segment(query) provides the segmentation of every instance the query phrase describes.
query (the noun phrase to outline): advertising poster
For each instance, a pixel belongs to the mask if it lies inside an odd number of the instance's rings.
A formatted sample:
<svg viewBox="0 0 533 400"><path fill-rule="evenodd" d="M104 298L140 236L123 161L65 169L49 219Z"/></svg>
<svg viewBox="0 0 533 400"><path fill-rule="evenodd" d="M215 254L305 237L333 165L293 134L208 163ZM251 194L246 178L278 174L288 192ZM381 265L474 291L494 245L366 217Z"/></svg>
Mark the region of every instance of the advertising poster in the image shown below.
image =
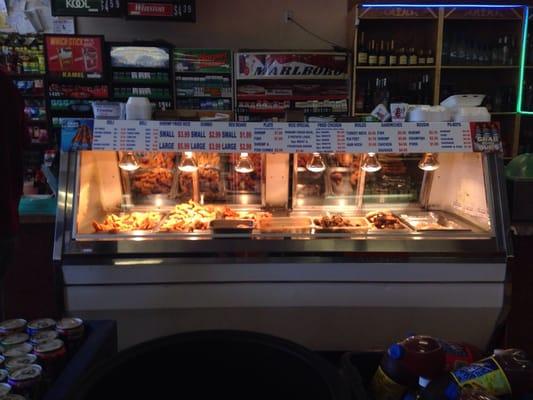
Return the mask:
<svg viewBox="0 0 533 400"><path fill-rule="evenodd" d="M66 152L70 151L85 150L92 150L94 119L84 119L66 118L60 120L61 126L61 150Z"/></svg>
<svg viewBox="0 0 533 400"><path fill-rule="evenodd" d="M84 79L101 80L104 76L103 53L103 41L102 37L96 36L75 36L49 35L45 37L45 44L47 67L49 75L52 79Z"/></svg>
<svg viewBox="0 0 533 400"><path fill-rule="evenodd" d="M500 132L500 122L470 122L470 128L474 152L503 152L503 147Z"/></svg>
<svg viewBox="0 0 533 400"><path fill-rule="evenodd" d="M238 74L237 79L346 79L348 76L348 58L346 54L338 53L238 53Z"/></svg>
<svg viewBox="0 0 533 400"><path fill-rule="evenodd" d="M231 73L231 56L230 51L217 49L176 49L174 52L174 57L175 71L180 72L218 73Z"/></svg>

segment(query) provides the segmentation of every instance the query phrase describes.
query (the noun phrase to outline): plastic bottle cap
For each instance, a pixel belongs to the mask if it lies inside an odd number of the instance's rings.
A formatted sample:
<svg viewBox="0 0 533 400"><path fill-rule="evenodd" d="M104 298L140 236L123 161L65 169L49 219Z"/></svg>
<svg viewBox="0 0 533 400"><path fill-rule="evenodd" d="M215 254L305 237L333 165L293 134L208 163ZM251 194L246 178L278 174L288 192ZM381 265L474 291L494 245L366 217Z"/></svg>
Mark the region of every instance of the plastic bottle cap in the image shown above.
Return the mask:
<svg viewBox="0 0 533 400"><path fill-rule="evenodd" d="M446 388L444 392L446 398L450 400L455 400L459 397L460 391L458 386L454 383L450 383Z"/></svg>
<svg viewBox="0 0 533 400"><path fill-rule="evenodd" d="M430 380L426 378L422 377L419 377L419 386L420 386L424 388L428 386L430 382Z"/></svg>
<svg viewBox="0 0 533 400"><path fill-rule="evenodd" d="M404 356L405 352L405 350L401 345L397 344L394 344L390 346L388 350L388 353L391 358L396 360L400 359Z"/></svg>

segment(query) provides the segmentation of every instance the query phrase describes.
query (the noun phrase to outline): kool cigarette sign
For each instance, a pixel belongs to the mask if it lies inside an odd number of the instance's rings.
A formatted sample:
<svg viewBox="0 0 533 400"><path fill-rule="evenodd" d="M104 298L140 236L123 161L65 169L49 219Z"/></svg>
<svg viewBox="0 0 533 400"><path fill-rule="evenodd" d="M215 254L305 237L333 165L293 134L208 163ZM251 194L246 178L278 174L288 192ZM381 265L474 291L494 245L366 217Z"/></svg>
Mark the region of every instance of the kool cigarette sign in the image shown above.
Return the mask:
<svg viewBox="0 0 533 400"><path fill-rule="evenodd" d="M103 16L118 17L122 15L122 4L124 0L52 0L52 15L57 16L96 16L101 17Z"/></svg>

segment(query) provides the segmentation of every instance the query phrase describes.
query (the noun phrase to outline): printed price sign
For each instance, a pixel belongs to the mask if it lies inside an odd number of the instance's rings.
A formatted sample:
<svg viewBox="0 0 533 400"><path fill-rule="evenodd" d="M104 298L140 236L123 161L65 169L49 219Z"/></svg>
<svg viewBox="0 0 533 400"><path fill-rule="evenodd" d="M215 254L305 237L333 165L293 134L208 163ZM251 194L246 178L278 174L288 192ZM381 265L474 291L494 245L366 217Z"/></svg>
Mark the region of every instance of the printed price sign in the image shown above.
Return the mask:
<svg viewBox="0 0 533 400"><path fill-rule="evenodd" d="M123 12L122 8L124 0L52 0L51 8L52 8L52 16L72 16L95 17L121 17Z"/></svg>
<svg viewBox="0 0 533 400"><path fill-rule="evenodd" d="M257 123L233 122L145 121L116 121L94 120L94 141L93 138L92 120L86 123L77 119L63 119L63 143L80 142L83 148L90 148L90 142L94 150L155 151L243 153L275 153L279 152L296 153L308 153L312 152L327 153L365 153L369 152L384 153L464 152L481 151L501 151L501 141L499 137L499 125L495 123L487 123L475 124L442 122L438 123ZM68 145L63 151L78 148ZM71 139L76 133L76 140ZM83 129L77 129L83 125Z"/></svg>
<svg viewBox="0 0 533 400"><path fill-rule="evenodd" d="M133 1L128 0L127 3L126 15L130 18L142 18L163 19L182 22L196 22L196 13L195 0L155 0Z"/></svg>
<svg viewBox="0 0 533 400"><path fill-rule="evenodd" d="M314 124L302 123L288 123L284 132L284 148L285 152L293 153L304 152L311 152L316 151L316 140Z"/></svg>

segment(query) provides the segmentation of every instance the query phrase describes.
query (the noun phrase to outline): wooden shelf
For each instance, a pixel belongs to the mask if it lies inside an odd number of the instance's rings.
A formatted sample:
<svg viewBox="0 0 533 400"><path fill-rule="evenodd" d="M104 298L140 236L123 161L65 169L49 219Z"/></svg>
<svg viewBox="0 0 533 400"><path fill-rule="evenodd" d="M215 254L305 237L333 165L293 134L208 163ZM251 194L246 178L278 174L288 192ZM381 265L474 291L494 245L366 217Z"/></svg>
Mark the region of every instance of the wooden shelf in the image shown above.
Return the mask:
<svg viewBox="0 0 533 400"><path fill-rule="evenodd" d="M300 95L272 95L250 94L237 94L237 101L256 100L264 100L293 101L321 100L348 100L348 95L306 95L308 96Z"/></svg>
<svg viewBox="0 0 533 400"><path fill-rule="evenodd" d="M355 66L355 69L362 70L427 70L434 69L437 67L434 65L409 65L405 66L401 65L403 66Z"/></svg>
<svg viewBox="0 0 533 400"><path fill-rule="evenodd" d="M473 70L496 70L515 69L519 69L519 65L444 65L440 68L444 69Z"/></svg>

